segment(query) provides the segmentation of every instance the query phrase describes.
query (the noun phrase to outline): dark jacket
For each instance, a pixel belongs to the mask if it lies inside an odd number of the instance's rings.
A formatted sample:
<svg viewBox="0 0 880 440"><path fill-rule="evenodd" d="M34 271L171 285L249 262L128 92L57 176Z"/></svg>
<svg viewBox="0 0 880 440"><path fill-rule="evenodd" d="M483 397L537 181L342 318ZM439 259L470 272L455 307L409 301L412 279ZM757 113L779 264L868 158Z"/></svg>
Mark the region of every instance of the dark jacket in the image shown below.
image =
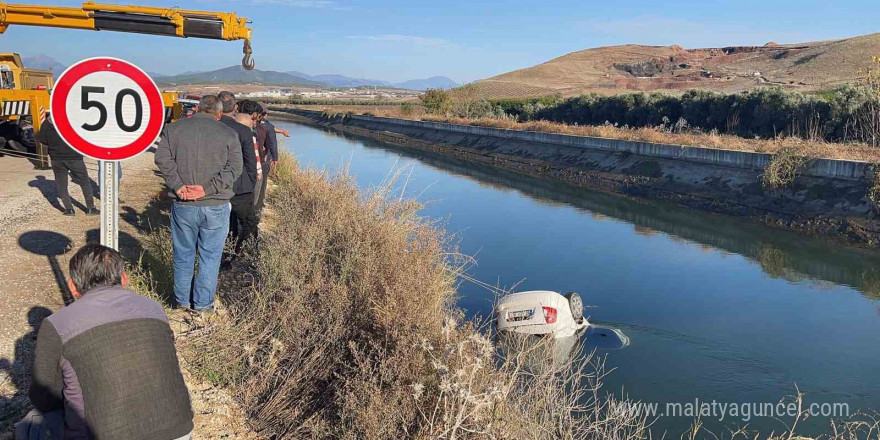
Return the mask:
<svg viewBox="0 0 880 440"><path fill-rule="evenodd" d="M264 159L268 156L267 153L267 147L268 129L264 124L260 123L256 125L254 131L258 146L259 146L259 151L262 159Z"/></svg>
<svg viewBox="0 0 880 440"><path fill-rule="evenodd" d="M89 291L81 298L43 320L38 333L30 393L31 401L36 409L44 413L64 409L65 440L91 439L170 440L185 436L193 430L193 414L187 388L180 370L172 333L163 309L158 303L118 286L101 286Z"/></svg>
<svg viewBox="0 0 880 440"><path fill-rule="evenodd" d="M47 147L50 158L55 161L74 160L82 160L83 156L71 148L59 135L50 118L46 118L48 119L43 123L37 136L36 140Z"/></svg>
<svg viewBox="0 0 880 440"><path fill-rule="evenodd" d="M277 134L275 131L275 127L270 121L263 119L262 124L267 128L267 137L265 146L268 152L269 159L275 161L279 160Z"/></svg>
<svg viewBox="0 0 880 440"><path fill-rule="evenodd" d="M176 202L200 206L214 206L229 202L233 194L233 184L242 172L242 150L235 132L219 122L211 114L198 113L192 117L181 119L165 127L155 154L155 161L171 191L171 197L177 199L176 191L185 185L202 185L207 196L195 201L178 201Z"/></svg>
<svg viewBox="0 0 880 440"><path fill-rule="evenodd" d="M231 117L227 116L223 116L220 121L235 132L241 145L241 150L243 161L243 170L241 174L234 184L233 189L235 195L253 193L257 179L257 167L254 146L254 134L250 128L237 122Z"/></svg>

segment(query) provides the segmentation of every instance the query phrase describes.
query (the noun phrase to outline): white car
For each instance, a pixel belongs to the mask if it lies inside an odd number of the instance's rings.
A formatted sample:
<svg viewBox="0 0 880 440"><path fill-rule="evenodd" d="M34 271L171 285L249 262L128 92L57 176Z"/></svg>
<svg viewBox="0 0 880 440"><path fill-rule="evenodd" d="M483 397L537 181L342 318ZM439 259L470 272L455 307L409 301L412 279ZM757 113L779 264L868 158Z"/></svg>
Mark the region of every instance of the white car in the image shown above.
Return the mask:
<svg viewBox="0 0 880 440"><path fill-rule="evenodd" d="M496 307L496 324L499 331L512 331L517 333L542 335L551 334L558 339L572 336L580 330L587 328L589 324L583 314L583 301L578 293L570 292L564 296L556 292L550 291L528 291L507 295L500 299Z"/></svg>

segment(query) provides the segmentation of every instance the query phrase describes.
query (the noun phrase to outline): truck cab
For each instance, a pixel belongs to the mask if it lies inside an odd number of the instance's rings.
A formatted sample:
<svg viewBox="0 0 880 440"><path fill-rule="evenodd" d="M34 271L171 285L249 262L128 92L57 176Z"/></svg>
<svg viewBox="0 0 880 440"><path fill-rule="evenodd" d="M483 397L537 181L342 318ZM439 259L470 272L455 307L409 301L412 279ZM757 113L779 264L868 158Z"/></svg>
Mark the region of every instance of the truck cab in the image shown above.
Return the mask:
<svg viewBox="0 0 880 440"><path fill-rule="evenodd" d="M0 64L0 89L14 89L16 83L14 78L13 71L6 65Z"/></svg>
<svg viewBox="0 0 880 440"><path fill-rule="evenodd" d="M54 79L52 71L48 70L34 69L25 67L19 54L13 53L0 53L0 89L11 90L23 90L52 89L54 85Z"/></svg>

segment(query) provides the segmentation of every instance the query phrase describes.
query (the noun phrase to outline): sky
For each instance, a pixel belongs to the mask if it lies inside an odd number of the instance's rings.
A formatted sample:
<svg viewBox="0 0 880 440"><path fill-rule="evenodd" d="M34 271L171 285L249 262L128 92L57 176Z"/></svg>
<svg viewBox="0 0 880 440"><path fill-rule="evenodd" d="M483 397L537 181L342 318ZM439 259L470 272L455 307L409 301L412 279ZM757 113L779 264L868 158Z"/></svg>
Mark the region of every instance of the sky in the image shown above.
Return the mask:
<svg viewBox="0 0 880 440"><path fill-rule="evenodd" d="M678 44L687 48L735 45L760 45L770 41L789 43L841 38L880 32L880 8L875 0L830 1L802 0L739 0L735 1L633 0L622 1L558 0L543 2L516 0L497 1L451 0L428 2L417 0L168 0L130 0L125 3L238 13L252 20L254 55L258 70L296 71L312 74L335 74L397 82L442 75L464 83L537 64L564 54L593 47L633 43L653 45ZM2 51L16 51L24 56L49 55L65 65L93 56L113 56L129 60L147 71L166 74L217 69L240 63L242 43L101 32L20 27L11 27L0 38ZM75 6L82 3L54 0L53 5Z"/></svg>

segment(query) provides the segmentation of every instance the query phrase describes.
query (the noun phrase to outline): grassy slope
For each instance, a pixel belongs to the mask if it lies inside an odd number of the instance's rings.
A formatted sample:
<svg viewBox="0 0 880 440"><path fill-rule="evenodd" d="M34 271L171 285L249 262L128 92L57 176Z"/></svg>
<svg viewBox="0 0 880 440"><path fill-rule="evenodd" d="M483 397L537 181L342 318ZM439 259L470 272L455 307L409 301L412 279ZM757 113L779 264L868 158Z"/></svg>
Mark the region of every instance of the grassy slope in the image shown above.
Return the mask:
<svg viewBox="0 0 880 440"><path fill-rule="evenodd" d="M479 82L489 98L559 95L570 96L591 92L616 93L626 90L682 90L688 88L700 88L728 92L741 91L764 85L778 85L789 88L812 90L827 88L856 79L859 69L865 68L880 46L880 33L840 40L756 48L754 52L743 52L726 55L719 49L699 49L687 51L677 46L650 46L630 45L594 48L568 54L538 65L491 77ZM670 66L684 62L699 71L711 71L713 78L704 78L697 74L688 75L686 70L668 71L656 78L636 78L630 74L614 68L614 64L629 64L657 60ZM760 72L760 77L755 77L755 72Z"/></svg>

